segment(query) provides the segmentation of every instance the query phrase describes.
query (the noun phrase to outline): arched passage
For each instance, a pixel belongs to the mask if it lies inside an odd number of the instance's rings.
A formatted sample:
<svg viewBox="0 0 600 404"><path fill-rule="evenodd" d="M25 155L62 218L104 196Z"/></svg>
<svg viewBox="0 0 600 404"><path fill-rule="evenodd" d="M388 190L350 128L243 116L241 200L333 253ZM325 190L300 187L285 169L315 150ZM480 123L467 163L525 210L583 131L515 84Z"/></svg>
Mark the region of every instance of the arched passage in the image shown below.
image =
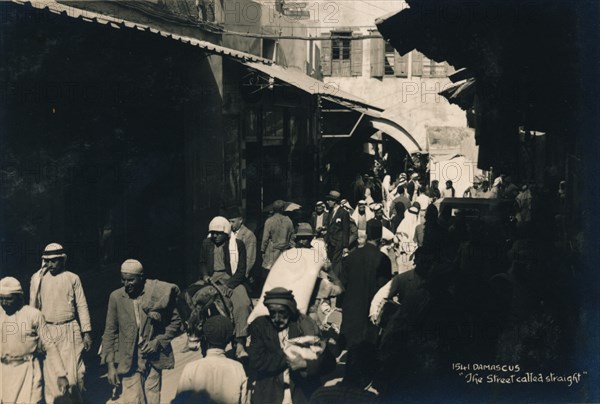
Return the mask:
<svg viewBox="0 0 600 404"><path fill-rule="evenodd" d="M404 147L408 154L412 154L423 150L411 134L400 125L389 119L381 117L372 117L370 120L372 127L386 134L394 139Z"/></svg>

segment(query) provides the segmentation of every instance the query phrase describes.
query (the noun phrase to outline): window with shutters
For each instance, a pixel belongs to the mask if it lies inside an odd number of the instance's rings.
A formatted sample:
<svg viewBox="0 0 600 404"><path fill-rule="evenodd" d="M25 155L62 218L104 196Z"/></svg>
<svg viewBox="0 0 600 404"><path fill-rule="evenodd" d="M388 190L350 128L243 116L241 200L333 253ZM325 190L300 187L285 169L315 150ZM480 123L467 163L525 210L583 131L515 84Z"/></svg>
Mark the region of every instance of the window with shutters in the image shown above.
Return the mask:
<svg viewBox="0 0 600 404"><path fill-rule="evenodd" d="M405 78L408 77L409 68L408 64L409 56L408 54L401 56L397 51L393 53L395 57L394 66L395 76L397 77L401 77Z"/></svg>
<svg viewBox="0 0 600 404"><path fill-rule="evenodd" d="M370 38L370 72L371 77L381 78L384 76L385 52L385 41L381 38ZM373 34L372 30L369 34Z"/></svg>
<svg viewBox="0 0 600 404"><path fill-rule="evenodd" d="M385 51L383 60L384 66L384 72L385 76L395 76L395 61L396 57L395 54L395 50L391 44L386 42L385 45Z"/></svg>
<svg viewBox="0 0 600 404"><path fill-rule="evenodd" d="M323 76L342 76L346 77L357 76L362 76L363 52L363 40L360 33L354 33L350 30L341 30L339 31L333 31L329 34L322 34L320 54L321 65L321 69Z"/></svg>
<svg viewBox="0 0 600 404"><path fill-rule="evenodd" d="M332 46L331 50L332 54L331 58L332 68L332 76L351 76L351 62L352 32L344 31L346 32L332 32Z"/></svg>
<svg viewBox="0 0 600 404"><path fill-rule="evenodd" d="M381 38L373 38L371 41L371 53L370 57L371 71L371 77L376 77L380 78L385 77L408 77L408 55L401 56L393 47L391 44L387 43Z"/></svg>
<svg viewBox="0 0 600 404"><path fill-rule="evenodd" d="M333 32L332 35L332 60L350 60L351 42L352 32Z"/></svg>
<svg viewBox="0 0 600 404"><path fill-rule="evenodd" d="M420 77L424 74L422 73L423 69L423 54L415 50L411 52L412 57L411 70L411 75L415 77Z"/></svg>
<svg viewBox="0 0 600 404"><path fill-rule="evenodd" d="M436 62L428 58L423 57L423 77L436 78L440 78L447 77L448 73L447 74L448 67L447 63L443 62Z"/></svg>

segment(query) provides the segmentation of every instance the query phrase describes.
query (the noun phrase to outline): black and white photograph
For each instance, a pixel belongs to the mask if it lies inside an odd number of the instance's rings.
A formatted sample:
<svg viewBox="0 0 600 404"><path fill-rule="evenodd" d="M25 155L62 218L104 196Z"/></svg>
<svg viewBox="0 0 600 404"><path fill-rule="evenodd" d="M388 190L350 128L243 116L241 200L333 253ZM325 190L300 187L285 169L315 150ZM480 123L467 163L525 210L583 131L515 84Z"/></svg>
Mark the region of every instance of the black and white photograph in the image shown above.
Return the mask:
<svg viewBox="0 0 600 404"><path fill-rule="evenodd" d="M552 403L600 403L600 132L600 1L591 0L0 0L0 404L137 404Z"/></svg>

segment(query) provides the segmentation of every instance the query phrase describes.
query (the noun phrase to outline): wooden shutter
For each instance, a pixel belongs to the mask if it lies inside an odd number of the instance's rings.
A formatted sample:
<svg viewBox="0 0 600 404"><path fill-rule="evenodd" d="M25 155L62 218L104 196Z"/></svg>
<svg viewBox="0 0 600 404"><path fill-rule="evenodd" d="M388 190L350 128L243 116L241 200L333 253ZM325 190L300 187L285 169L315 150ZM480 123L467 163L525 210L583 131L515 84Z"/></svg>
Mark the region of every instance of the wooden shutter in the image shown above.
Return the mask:
<svg viewBox="0 0 600 404"><path fill-rule="evenodd" d="M320 58L321 68L323 76L331 76L332 72L332 65L331 61L332 55L332 43L331 39L321 39L321 45ZM320 35L325 38L331 38L331 33L325 33Z"/></svg>
<svg viewBox="0 0 600 404"><path fill-rule="evenodd" d="M435 66L435 77L443 78L448 76L447 72L448 70L448 64L444 62L440 62L442 63L436 63Z"/></svg>
<svg viewBox="0 0 600 404"><path fill-rule="evenodd" d="M415 50L413 51L412 52L412 76L416 76L418 77L422 76L423 72L423 55L419 52Z"/></svg>
<svg viewBox="0 0 600 404"><path fill-rule="evenodd" d="M359 34L353 34L352 36L353 40L351 40L351 52L350 56L351 62L351 76L362 76L363 51L363 39L354 39L362 36Z"/></svg>
<svg viewBox="0 0 600 404"><path fill-rule="evenodd" d="M383 38L372 38L370 42L371 49L370 52L370 69L371 77L383 77L385 69L384 67L385 49L385 43Z"/></svg>
<svg viewBox="0 0 600 404"><path fill-rule="evenodd" d="M400 55L396 50L394 53L394 68L395 76L398 77L408 77L408 54L401 56Z"/></svg>
<svg viewBox="0 0 600 404"><path fill-rule="evenodd" d="M435 69L432 65L432 63L435 63L428 58L423 55L422 60L422 77L426 78L427 77L432 77L432 75L435 71Z"/></svg>

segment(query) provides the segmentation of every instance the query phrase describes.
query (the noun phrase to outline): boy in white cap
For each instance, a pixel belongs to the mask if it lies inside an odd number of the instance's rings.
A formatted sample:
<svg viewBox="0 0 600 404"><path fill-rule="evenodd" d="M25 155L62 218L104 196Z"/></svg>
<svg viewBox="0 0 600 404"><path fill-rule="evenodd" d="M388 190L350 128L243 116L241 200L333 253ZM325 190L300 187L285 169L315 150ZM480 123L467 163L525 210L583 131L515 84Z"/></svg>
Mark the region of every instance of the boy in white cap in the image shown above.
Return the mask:
<svg viewBox="0 0 600 404"><path fill-rule="evenodd" d="M84 382L85 366L81 355L83 350L89 351L92 345L91 332L91 323L87 302L79 276L65 269L67 256L62 245L53 242L45 247L42 257L42 268L32 275L30 287L30 305L40 310L44 316L49 331L53 335L62 335L66 338L56 338L56 343L67 371L67 375L72 394L80 400L84 390ZM48 403L52 403L60 393L55 381L57 376L51 367L44 366L43 370L46 383L44 391L45 398Z"/></svg>
<svg viewBox="0 0 600 404"><path fill-rule="evenodd" d="M123 286L110 294L105 329L102 341L103 347L103 360L108 364L108 382L114 386L122 385L122 391L117 403L160 403L160 392L163 369L172 369L174 365L174 356L171 341L179 332L181 321L175 305L180 290L176 285L156 280L146 280L142 264L135 259L128 259L121 265L121 278Z"/></svg>
<svg viewBox="0 0 600 404"><path fill-rule="evenodd" d="M216 216L209 224L209 237L203 241L200 253L200 279L209 280L225 285L233 307L233 318L235 327L236 347L236 357L241 358L248 357L245 348L247 334L247 323L251 308L251 304L245 284L246 280L246 252L244 243L240 240L231 237L231 224L225 217Z"/></svg>
<svg viewBox="0 0 600 404"><path fill-rule="evenodd" d="M12 277L5 277L0 282L0 325L2 329L2 342L0 346L0 403L36 403L42 401L42 375L38 345L42 347L46 353L45 367L52 367L57 378L56 380L45 379L46 385L55 383L61 394L65 393L69 384L60 354L52 336L46 328L44 317L40 311L30 306L24 305L22 288L18 280Z"/></svg>

